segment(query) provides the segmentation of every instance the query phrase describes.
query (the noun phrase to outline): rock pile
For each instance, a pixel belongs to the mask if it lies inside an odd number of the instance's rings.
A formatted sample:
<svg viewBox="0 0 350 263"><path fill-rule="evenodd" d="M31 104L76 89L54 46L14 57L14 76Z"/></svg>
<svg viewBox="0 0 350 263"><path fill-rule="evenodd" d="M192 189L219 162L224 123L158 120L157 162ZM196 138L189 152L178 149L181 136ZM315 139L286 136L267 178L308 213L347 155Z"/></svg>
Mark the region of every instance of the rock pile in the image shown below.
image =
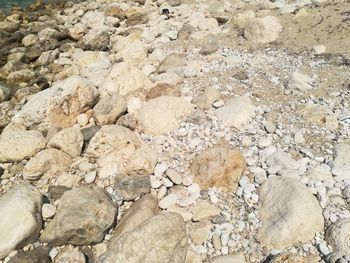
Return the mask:
<svg viewBox="0 0 350 263"><path fill-rule="evenodd" d="M87 0L31 5L27 12L15 7L10 14L0 14L0 263L37 262L161 263L292 262L350 262L349 218L350 184L350 134L349 47L349 2L285 1L139 0L135 1Z"/></svg>

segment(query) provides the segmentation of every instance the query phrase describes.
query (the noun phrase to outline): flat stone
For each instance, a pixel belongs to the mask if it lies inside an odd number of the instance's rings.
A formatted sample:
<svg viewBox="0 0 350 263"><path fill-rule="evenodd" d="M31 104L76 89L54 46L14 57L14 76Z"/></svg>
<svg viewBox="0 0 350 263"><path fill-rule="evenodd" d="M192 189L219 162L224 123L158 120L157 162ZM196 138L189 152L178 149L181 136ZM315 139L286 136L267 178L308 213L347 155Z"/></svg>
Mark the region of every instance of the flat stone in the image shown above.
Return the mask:
<svg viewBox="0 0 350 263"><path fill-rule="evenodd" d="M193 218L194 221L200 221L204 219L210 218L215 216L220 215L221 209L213 205L206 201L198 201L196 205L194 206L192 210Z"/></svg>
<svg viewBox="0 0 350 263"><path fill-rule="evenodd" d="M144 194L146 194L150 192L151 188L151 184L150 177L148 176L122 176L117 178L114 187L116 193L122 200L127 201L135 200L135 199L140 197Z"/></svg>

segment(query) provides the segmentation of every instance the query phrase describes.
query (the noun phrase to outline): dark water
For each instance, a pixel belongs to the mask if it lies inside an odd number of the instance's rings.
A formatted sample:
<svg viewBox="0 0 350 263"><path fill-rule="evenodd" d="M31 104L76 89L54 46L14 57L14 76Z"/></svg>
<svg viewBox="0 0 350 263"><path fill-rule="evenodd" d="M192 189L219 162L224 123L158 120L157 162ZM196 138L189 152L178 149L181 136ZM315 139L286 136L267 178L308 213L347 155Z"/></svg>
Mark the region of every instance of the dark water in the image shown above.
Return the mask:
<svg viewBox="0 0 350 263"><path fill-rule="evenodd" d="M11 7L13 5L18 5L24 7L25 7L30 4L34 2L34 0L0 0L0 10L4 11L8 11Z"/></svg>

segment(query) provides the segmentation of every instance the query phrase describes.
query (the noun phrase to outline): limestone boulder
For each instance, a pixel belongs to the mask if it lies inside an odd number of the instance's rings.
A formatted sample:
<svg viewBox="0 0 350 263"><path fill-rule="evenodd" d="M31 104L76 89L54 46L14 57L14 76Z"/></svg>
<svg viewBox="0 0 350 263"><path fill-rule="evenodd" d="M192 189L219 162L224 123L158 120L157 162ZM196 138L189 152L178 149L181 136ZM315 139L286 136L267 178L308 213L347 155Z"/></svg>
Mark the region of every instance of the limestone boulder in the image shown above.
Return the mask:
<svg viewBox="0 0 350 263"><path fill-rule="evenodd" d="M326 240L328 244L332 246L333 250L338 252L342 254L343 255L349 255L350 253L350 219L348 218L342 218L344 219L340 219L329 227L328 228L326 232Z"/></svg>
<svg viewBox="0 0 350 263"><path fill-rule="evenodd" d="M121 235L119 239L109 247L106 253L97 260L98 263L116 262L133 263L162 263L166 262L181 263L185 262L187 251L187 237L185 224L180 214L174 213L164 213L162 214L153 216L142 224L132 230Z"/></svg>
<svg viewBox="0 0 350 263"><path fill-rule="evenodd" d="M9 162L20 161L24 159L29 158L33 156L38 152L44 148L46 144L46 141L43 135L40 131L30 130L20 130L18 131L13 131L3 132L0 136L0 162Z"/></svg>
<svg viewBox="0 0 350 263"><path fill-rule="evenodd" d="M191 171L195 182L198 183L201 189L207 189L210 187L216 187L221 189L225 191L229 191L231 192L235 190L237 186L237 183L244 171L246 166L244 156L239 152L240 151L222 147L216 147L214 148L206 149L198 154L195 158L191 165Z"/></svg>
<svg viewBox="0 0 350 263"><path fill-rule="evenodd" d="M67 154L59 150L51 148L52 149L45 149L41 151L29 160L24 167L23 171L23 175L24 179L31 180L36 180L40 179L44 174L46 178L54 177L53 176L58 174L68 168L72 163L72 158Z"/></svg>
<svg viewBox="0 0 350 263"><path fill-rule="evenodd" d="M39 130L47 130L51 127L57 126L62 128L71 127L75 122L77 115L93 107L98 98L98 92L94 85L87 79L77 76L73 76L61 81L56 82L53 86L34 95L13 118L11 122L23 124L26 128L35 128Z"/></svg>
<svg viewBox="0 0 350 263"><path fill-rule="evenodd" d="M251 120L253 116L255 111L255 107L251 100L248 96L243 96L235 98L228 101L223 107L218 109L216 113L218 119L222 121L225 125L231 126L239 130L244 128Z"/></svg>
<svg viewBox="0 0 350 263"><path fill-rule="evenodd" d="M139 139L136 134L127 128L117 125L105 125L95 133L95 134L91 139L86 152L89 156L94 157L99 157L105 155L114 151L118 151L129 146L131 146L135 149L140 147L140 143Z"/></svg>
<svg viewBox="0 0 350 263"><path fill-rule="evenodd" d="M100 243L103 239L106 233L111 227L114 224L117 213L117 206L102 188L92 187L85 185L65 192L62 197L58 206L56 214L52 220L48 224L41 235L40 240L44 242L59 246L68 244L77 245L88 245L96 243Z"/></svg>
<svg viewBox="0 0 350 263"><path fill-rule="evenodd" d="M287 247L299 242L306 242L312 239L316 233L323 231L324 225L324 220L321 208L318 201L308 189L308 188L297 180L283 177L272 177L263 183L260 188L259 197L261 205L259 213L262 224L258 234L258 239L265 247L277 249Z"/></svg>
<svg viewBox="0 0 350 263"><path fill-rule="evenodd" d="M126 62L123 62L113 65L108 75L108 76L102 84L100 88L101 95L108 95L109 93L116 94L123 96L131 96L136 93L142 91L146 91L150 90L153 86L153 84L141 70L134 66L130 63Z"/></svg>
<svg viewBox="0 0 350 263"><path fill-rule="evenodd" d="M272 16L266 16L264 17L258 17L253 19L249 22L246 25L244 29L244 36L249 40L256 43L268 43L272 42L276 40L283 29L282 25L281 25L276 17Z"/></svg>
<svg viewBox="0 0 350 263"><path fill-rule="evenodd" d="M170 132L170 131L178 126L182 118L189 114L193 109L193 105L184 99L182 98L166 96L163 96L150 100L144 103L142 107L138 110L136 114L136 118L141 126L143 127L145 133L155 135L159 135Z"/></svg>
<svg viewBox="0 0 350 263"><path fill-rule="evenodd" d="M83 135L78 127L70 127L72 128L67 128L60 131L56 134L51 137L49 141L47 146L51 148L55 148L60 150L68 154L72 157L76 157L80 156L83 147L84 141Z"/></svg>
<svg viewBox="0 0 350 263"><path fill-rule="evenodd" d="M118 95L112 94L108 95L106 95L101 98L98 103L94 106L93 111L93 115L94 119L97 124L102 125L115 124L117 120L126 110L126 103L123 97Z"/></svg>
<svg viewBox="0 0 350 263"><path fill-rule="evenodd" d="M0 197L0 233L1 231L0 240L0 259L4 257L14 250L21 248L27 244L36 241L42 228L41 210L43 201L42 196L38 189L27 183L23 183L11 189Z"/></svg>

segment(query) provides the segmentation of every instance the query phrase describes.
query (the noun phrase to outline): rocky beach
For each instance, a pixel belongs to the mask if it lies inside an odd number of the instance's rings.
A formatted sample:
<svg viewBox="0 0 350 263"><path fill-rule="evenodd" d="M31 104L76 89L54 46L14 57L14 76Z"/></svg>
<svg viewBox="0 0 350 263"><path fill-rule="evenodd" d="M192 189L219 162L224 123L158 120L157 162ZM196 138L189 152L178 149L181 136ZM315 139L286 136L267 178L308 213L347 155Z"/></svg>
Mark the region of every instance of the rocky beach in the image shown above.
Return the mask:
<svg viewBox="0 0 350 263"><path fill-rule="evenodd" d="M73 1L36 2L24 9L17 7L7 14L0 12L0 263L297 263L345 263L350 261L350 1L272 0L87 0Z"/></svg>

